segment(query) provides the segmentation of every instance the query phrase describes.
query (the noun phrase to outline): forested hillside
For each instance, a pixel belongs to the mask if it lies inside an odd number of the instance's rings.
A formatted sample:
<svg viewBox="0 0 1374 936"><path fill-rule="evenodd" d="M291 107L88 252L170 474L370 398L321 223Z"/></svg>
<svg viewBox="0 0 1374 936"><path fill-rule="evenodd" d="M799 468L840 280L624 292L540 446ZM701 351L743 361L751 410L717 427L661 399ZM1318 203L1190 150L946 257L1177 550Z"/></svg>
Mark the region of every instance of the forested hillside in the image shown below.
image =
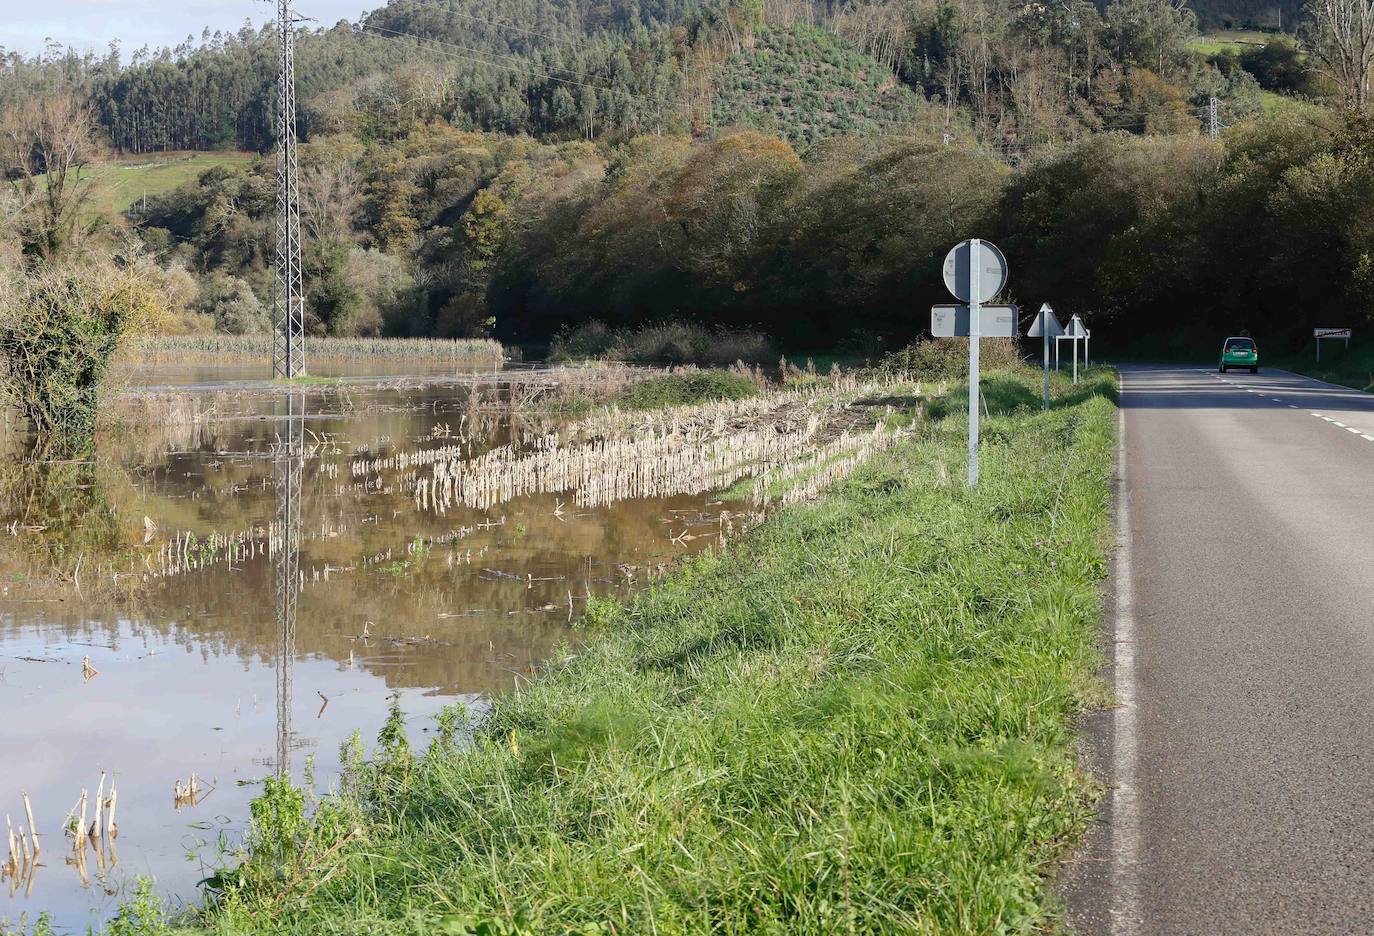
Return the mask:
<svg viewBox="0 0 1374 936"><path fill-rule="evenodd" d="M1298 47L1289 40L1235 47L1198 43L1194 14L1165 0L1020 5L1006 0L912 0L837 6L818 0L728 0L627 4L542 0L396 0L362 20L300 33L302 196L309 328L316 334L485 335L536 345L593 321L612 328L671 320L766 332L784 347L844 346L867 352L920 334L930 302L941 298L936 265L950 243L975 232L1001 240L1014 262L1013 299L1092 314L1117 337L1154 335L1153 308L1189 305L1188 328L1245 322L1302 331L1293 306L1330 324L1368 306L1371 247L1367 240L1366 82L1339 83L1317 22ZM88 162L112 151L231 146L270 152L272 36L248 30L191 47L135 55L130 63L65 54L5 61L0 80L7 188L0 202L0 265L16 267L128 246L127 230L166 273L173 330L262 331L270 326L273 165L213 167L188 184L91 223ZM1211 100L1216 99L1217 138L1207 135Z"/></svg>
<svg viewBox="0 0 1374 936"><path fill-rule="evenodd" d="M929 101L956 135L1012 147L1053 143L1165 113L1164 123L1200 126L1200 110L1212 94L1244 102L1255 90L1246 70L1218 70L1190 54L1185 44L1197 27L1193 13L1163 0L1117 0L1100 11L1086 0L1048 6L999 0L907 0L839 5L826 0L695 0L617 4L531 0L505 5L484 0L394 0L355 23L302 31L298 41L301 125L306 133L336 129L364 114L374 135L393 132L411 119L437 118L466 129L588 140L650 132L707 132L737 124L772 127L797 142L930 117ZM57 80L77 85L89 96L111 146L132 153L172 149L271 150L275 46L270 30L206 35L202 43L134 54L126 68L113 56L52 55L31 62L12 56L0 68L0 103Z"/></svg>

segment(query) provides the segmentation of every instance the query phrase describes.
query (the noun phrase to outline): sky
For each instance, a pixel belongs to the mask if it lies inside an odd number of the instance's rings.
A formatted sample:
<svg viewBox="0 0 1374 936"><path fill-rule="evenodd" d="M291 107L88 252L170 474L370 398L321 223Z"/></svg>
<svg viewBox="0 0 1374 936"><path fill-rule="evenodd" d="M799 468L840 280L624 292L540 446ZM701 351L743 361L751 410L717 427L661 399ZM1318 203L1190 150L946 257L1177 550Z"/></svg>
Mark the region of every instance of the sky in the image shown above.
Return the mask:
<svg viewBox="0 0 1374 936"><path fill-rule="evenodd" d="M131 52L143 46L174 46L193 35L198 41L204 29L236 31L250 18L256 26L275 17L276 0L0 0L0 47L30 55L41 51L49 36L66 46L105 52L111 39L119 38L126 63ZM322 25L332 25L341 19L356 20L364 11L385 5L385 0L292 0L299 15L316 19Z"/></svg>

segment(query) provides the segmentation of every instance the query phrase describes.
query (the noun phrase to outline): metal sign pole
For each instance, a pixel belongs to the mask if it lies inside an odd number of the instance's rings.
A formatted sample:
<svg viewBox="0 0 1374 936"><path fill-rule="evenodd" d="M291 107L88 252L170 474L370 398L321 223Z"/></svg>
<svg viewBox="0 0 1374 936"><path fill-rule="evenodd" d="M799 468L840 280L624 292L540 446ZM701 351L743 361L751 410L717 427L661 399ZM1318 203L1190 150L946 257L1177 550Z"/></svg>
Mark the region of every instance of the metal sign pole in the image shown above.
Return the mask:
<svg viewBox="0 0 1374 936"><path fill-rule="evenodd" d="M976 487L979 475L978 447L979 443L979 355L981 311L982 243L980 239L975 238L970 241L969 266L970 341L969 348L969 426L968 449L968 484L970 488Z"/></svg>
<svg viewBox="0 0 1374 936"><path fill-rule="evenodd" d="M1049 344L1049 332L1047 319L1048 305L1043 303L1040 312L1040 326L1042 334L1044 392L1044 409L1048 410L1050 406Z"/></svg>
<svg viewBox="0 0 1374 936"><path fill-rule="evenodd" d="M1073 384L1077 386L1078 380L1078 350L1079 342L1077 337L1072 338L1073 348Z"/></svg>

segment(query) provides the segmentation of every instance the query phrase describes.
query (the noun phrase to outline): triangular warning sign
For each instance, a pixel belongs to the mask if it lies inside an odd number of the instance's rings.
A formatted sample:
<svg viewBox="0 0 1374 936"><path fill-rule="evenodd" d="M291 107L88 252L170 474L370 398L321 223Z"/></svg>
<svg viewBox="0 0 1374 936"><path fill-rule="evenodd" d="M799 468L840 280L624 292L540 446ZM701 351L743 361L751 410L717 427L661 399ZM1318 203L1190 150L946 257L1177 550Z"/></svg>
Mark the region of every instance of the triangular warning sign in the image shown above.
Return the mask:
<svg viewBox="0 0 1374 936"><path fill-rule="evenodd" d="M1041 313L1037 313L1033 318L1031 326L1027 333L1027 338L1046 337L1041 325L1043 317L1048 335L1052 338L1064 334L1064 328L1050 307L1046 304L1042 306Z"/></svg>

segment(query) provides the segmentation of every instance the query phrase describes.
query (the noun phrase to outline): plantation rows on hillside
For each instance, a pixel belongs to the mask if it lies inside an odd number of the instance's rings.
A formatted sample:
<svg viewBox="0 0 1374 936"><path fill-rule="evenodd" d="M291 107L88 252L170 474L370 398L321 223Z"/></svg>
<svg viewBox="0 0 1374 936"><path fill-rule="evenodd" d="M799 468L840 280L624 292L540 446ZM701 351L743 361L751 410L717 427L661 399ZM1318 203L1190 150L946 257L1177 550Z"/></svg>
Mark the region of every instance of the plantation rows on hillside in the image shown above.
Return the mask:
<svg viewBox="0 0 1374 936"><path fill-rule="evenodd" d="M745 125L776 132L796 144L812 144L830 135L892 129L902 125L940 125L945 115L899 82L890 69L843 43L835 35L810 26L796 26L790 29L761 29L752 48L734 53L724 65L720 89L713 102L713 121L720 126Z"/></svg>

